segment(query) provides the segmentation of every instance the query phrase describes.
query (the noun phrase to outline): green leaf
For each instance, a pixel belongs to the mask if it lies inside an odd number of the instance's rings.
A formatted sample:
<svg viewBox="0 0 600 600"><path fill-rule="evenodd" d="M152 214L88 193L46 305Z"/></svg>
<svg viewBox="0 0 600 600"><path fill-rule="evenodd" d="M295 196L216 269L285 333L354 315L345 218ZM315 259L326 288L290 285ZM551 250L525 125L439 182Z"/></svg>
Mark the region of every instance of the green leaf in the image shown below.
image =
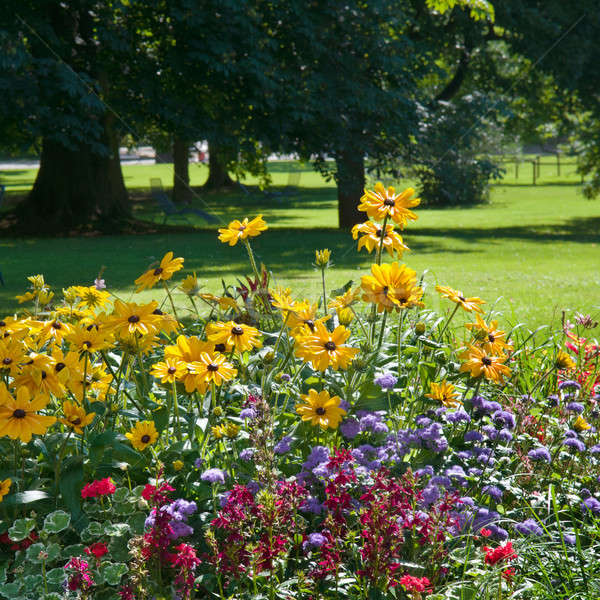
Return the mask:
<svg viewBox="0 0 600 600"><path fill-rule="evenodd" d="M27 504L41 500L45 499L50 498L49 494L43 491L39 490L31 490L10 495L5 497L3 501L3 506L10 506Z"/></svg>
<svg viewBox="0 0 600 600"><path fill-rule="evenodd" d="M13 526L9 528L8 533L11 540L16 542L21 541L28 537L30 533L34 528L37 522L33 519L19 519L14 522Z"/></svg>
<svg viewBox="0 0 600 600"><path fill-rule="evenodd" d="M23 578L23 582L25 591L29 593L35 590L39 590L43 584L43 579L42 575L30 575Z"/></svg>
<svg viewBox="0 0 600 600"><path fill-rule="evenodd" d="M55 592L52 592L43 596L42 596L41 600L62 600L63 596Z"/></svg>
<svg viewBox="0 0 600 600"><path fill-rule="evenodd" d="M40 563L43 561L39 557L40 552L45 551L45 546L41 543L36 543L27 548L26 555L27 560L36 563Z"/></svg>
<svg viewBox="0 0 600 600"><path fill-rule="evenodd" d="M63 558L67 559L67 560L74 556L85 556L85 549L84 545L80 544L75 544L66 547L62 550L62 554Z"/></svg>
<svg viewBox="0 0 600 600"><path fill-rule="evenodd" d="M145 524L146 517L145 513L137 512L128 519L128 522L134 534L140 535L143 533Z"/></svg>
<svg viewBox="0 0 600 600"><path fill-rule="evenodd" d="M115 492L112 497L114 502L119 503L126 502L129 496L129 490L125 487L119 487Z"/></svg>
<svg viewBox="0 0 600 600"><path fill-rule="evenodd" d="M58 533L66 529L70 525L71 516L66 512L61 510L57 510L47 516L44 522L43 530L50 534Z"/></svg>
<svg viewBox="0 0 600 600"><path fill-rule="evenodd" d="M129 571L125 563L109 563L104 565L100 569L100 573L101 575L108 585L116 586L120 584L121 577Z"/></svg>
<svg viewBox="0 0 600 600"><path fill-rule="evenodd" d="M65 572L63 568L56 568L47 572L46 576L49 584L56 586L60 586L65 580Z"/></svg>
<svg viewBox="0 0 600 600"><path fill-rule="evenodd" d="M162 405L153 411L152 418L155 424L157 431L160 433L166 429L168 425L169 421L170 411L166 405Z"/></svg>
<svg viewBox="0 0 600 600"><path fill-rule="evenodd" d="M8 566L7 564L4 564L0 565L0 585L5 583L6 582L6 578Z"/></svg>
<svg viewBox="0 0 600 600"><path fill-rule="evenodd" d="M105 526L105 534L109 536L121 536L129 532L130 528L129 524L125 523L107 523Z"/></svg>
<svg viewBox="0 0 600 600"><path fill-rule="evenodd" d="M61 474L59 482L59 487L65 504L71 514L71 520L74 527L80 531L87 525L87 518L83 512L81 506L81 491L84 479L83 474L83 456L71 456L64 461L61 470Z"/></svg>
<svg viewBox="0 0 600 600"><path fill-rule="evenodd" d="M0 595L11 600L14 600L17 596L21 587L19 583L10 583L8 584L4 584L0 589Z"/></svg>

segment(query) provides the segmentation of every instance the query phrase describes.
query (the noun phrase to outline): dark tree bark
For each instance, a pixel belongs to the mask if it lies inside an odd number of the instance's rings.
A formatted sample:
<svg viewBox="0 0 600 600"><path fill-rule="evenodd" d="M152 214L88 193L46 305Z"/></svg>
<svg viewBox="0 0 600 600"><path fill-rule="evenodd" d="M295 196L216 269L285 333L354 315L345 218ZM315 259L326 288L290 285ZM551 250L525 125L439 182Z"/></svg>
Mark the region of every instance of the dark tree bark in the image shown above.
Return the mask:
<svg viewBox="0 0 600 600"><path fill-rule="evenodd" d="M234 185L233 181L230 177L223 163L223 159L221 154L221 150L218 144L209 140L208 144L209 160L209 175L207 180L204 185L204 189L220 189L224 187L230 187Z"/></svg>
<svg viewBox="0 0 600 600"><path fill-rule="evenodd" d="M89 145L82 143L75 147L67 147L56 141L48 138L43 138L39 169L32 191L18 209L20 221L28 232L45 233L62 232L90 225L103 229L114 228L130 216L130 205L122 174L118 151L118 139L112 128L112 115L106 115L105 122L104 142L109 152L104 155L95 154Z"/></svg>
<svg viewBox="0 0 600 600"><path fill-rule="evenodd" d="M173 200L175 203L190 204L192 195L189 185L190 180L189 175L189 145L187 141L175 136L173 147L173 163L174 167L173 190Z"/></svg>
<svg viewBox="0 0 600 600"><path fill-rule="evenodd" d="M364 192L365 180L365 171L364 156L357 152L346 152L341 154L336 158L337 172L338 214L339 228L346 229L350 228L354 225L365 221L365 213L359 211L358 207L360 199Z"/></svg>

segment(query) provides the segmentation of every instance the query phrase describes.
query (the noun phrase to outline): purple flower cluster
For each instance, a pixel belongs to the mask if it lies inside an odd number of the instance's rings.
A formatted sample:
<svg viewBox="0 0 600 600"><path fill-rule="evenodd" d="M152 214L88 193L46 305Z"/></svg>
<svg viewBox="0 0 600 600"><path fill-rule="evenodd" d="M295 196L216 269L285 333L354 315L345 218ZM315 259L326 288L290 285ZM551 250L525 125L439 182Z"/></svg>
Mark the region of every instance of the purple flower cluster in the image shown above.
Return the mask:
<svg viewBox="0 0 600 600"><path fill-rule="evenodd" d="M187 524L188 517L197 510L197 504L193 501L187 501L184 499L178 499L171 503L158 508L161 513L170 515L169 523L170 531L168 535L172 539L176 539L180 537L188 536L193 534L193 528ZM151 511L145 522L145 529L151 529L154 527L156 520L156 508Z"/></svg>
<svg viewBox="0 0 600 600"><path fill-rule="evenodd" d="M225 484L226 473L220 469L216 468L210 468L202 473L201 478L202 481L214 484L214 483Z"/></svg>
<svg viewBox="0 0 600 600"><path fill-rule="evenodd" d="M527 536L534 535L539 536L543 535L543 530L534 519L530 518L522 522L514 525L515 530L523 535Z"/></svg>
<svg viewBox="0 0 600 600"><path fill-rule="evenodd" d="M388 391L394 388L399 379L390 373L386 373L374 379L374 383L381 387L382 391Z"/></svg>
<svg viewBox="0 0 600 600"><path fill-rule="evenodd" d="M280 455L284 454L290 451L291 447L291 443L293 439L292 436L284 436L274 447L274 453Z"/></svg>
<svg viewBox="0 0 600 600"><path fill-rule="evenodd" d="M549 463L551 462L551 457L550 453L547 448L542 446L538 448L533 449L528 452L528 456L530 459L535 461L542 460Z"/></svg>
<svg viewBox="0 0 600 600"><path fill-rule="evenodd" d="M593 514L600 514L600 502L594 496L588 496L581 504L581 510L584 512L590 512Z"/></svg>
<svg viewBox="0 0 600 600"><path fill-rule="evenodd" d="M389 430L384 421L385 415L384 411L375 412L363 411L357 411L356 416L345 420L340 426L340 430L343 436L348 439L353 439L361 433L371 432L375 434L382 433L387 433Z"/></svg>

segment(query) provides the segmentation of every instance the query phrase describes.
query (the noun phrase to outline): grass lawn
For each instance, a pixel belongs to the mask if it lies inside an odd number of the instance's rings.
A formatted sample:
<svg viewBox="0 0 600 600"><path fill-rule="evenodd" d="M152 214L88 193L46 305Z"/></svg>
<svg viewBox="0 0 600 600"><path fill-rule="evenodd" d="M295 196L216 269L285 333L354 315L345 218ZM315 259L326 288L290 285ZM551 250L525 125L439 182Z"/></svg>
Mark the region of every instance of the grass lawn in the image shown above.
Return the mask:
<svg viewBox="0 0 600 600"><path fill-rule="evenodd" d="M551 157L546 159L536 186L532 185L531 164L521 164L518 181L511 165L502 183L492 186L490 204L471 208L418 210L419 220L407 228L404 242L413 250L402 259L419 273L425 272L428 305L437 308L441 305L434 287L437 282L461 289L466 295L478 295L490 302L500 297L497 307L509 323L525 322L530 327L559 322L561 311L600 312L600 202L583 199L573 166L562 165L560 178ZM0 267L7 285L0 288L0 314L17 309L14 296L26 287L25 276L42 272L55 290L76 283L91 283L102 265L106 266L104 277L111 290L128 300L134 279L152 262L169 250L186 259L185 272L196 271L211 292L220 290L222 277L229 284L250 271L243 247L227 247L217 241L215 229L201 228L193 232L171 232L154 234L81 238L35 239L0 238ZM271 163L274 186L286 185L290 168L302 169L299 194L290 198L266 198L257 192L250 198L239 191L225 194L199 194L193 205L208 210L224 223L232 218L262 213L272 228L254 241L256 255L273 271L277 284L292 286L296 293L318 299L321 279L311 265L315 248L329 247L333 252L334 268L328 272L328 285L338 287L350 279L358 283L371 264L370 254L357 254L352 236L335 228L338 221L334 183L326 182L309 168L290 163ZM123 170L128 187L135 192L134 210L137 217L161 223L163 217L140 192L149 187L149 177L161 177L166 187L172 177L171 165L125 165ZM0 172L0 183L20 184L8 188L12 194L29 189L36 174L33 170ZM206 166L191 165L192 186L200 186L206 177ZM133 297L143 301L158 295L154 291ZM190 217L191 224L202 225L195 217ZM186 224L181 218L169 223Z"/></svg>

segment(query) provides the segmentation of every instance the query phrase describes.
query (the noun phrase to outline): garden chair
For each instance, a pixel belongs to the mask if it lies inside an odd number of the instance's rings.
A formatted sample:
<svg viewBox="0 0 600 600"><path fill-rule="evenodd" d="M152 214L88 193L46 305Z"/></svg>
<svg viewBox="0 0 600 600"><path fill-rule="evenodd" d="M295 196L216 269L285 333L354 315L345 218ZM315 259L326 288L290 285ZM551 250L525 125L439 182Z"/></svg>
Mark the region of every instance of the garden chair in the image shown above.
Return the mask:
<svg viewBox="0 0 600 600"><path fill-rule="evenodd" d="M160 178L151 178L150 180L152 197L157 203L164 215L163 223L164 225L169 217L181 217L189 223L186 215L193 214L203 219L208 223L216 224L220 221L214 216L202 210L188 207L178 208L168 196L164 189Z"/></svg>

